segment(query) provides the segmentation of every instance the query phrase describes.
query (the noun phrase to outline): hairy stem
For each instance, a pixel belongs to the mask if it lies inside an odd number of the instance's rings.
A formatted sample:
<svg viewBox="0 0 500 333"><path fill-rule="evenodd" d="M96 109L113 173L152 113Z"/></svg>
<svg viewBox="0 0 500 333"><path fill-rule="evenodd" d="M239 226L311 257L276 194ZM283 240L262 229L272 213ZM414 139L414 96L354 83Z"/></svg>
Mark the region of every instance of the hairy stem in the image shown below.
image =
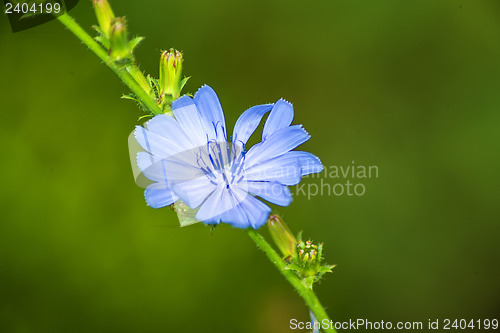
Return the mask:
<svg viewBox="0 0 500 333"><path fill-rule="evenodd" d="M249 236L264 253L295 289L305 302L315 316L317 321L321 322L322 324L324 319L330 323L330 319L313 291L305 286L296 274L290 270L285 269L286 265L282 259L271 246L256 230L250 228L246 230ZM328 332L336 333L336 329L328 327L322 330Z"/></svg>
<svg viewBox="0 0 500 333"><path fill-rule="evenodd" d="M121 68L112 62L109 61L107 52L69 15L65 13L56 18L67 28L82 42L104 62L121 80L152 114L158 114L163 113L154 100L146 93L129 73L125 67Z"/></svg>

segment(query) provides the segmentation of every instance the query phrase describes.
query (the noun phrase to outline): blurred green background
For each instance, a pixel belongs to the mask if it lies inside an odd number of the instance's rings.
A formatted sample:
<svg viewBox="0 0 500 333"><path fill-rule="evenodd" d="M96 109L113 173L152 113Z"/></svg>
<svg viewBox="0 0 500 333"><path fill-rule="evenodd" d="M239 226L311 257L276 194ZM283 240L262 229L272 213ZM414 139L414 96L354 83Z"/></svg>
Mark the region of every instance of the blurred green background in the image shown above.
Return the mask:
<svg viewBox="0 0 500 333"><path fill-rule="evenodd" d="M500 317L500 178L500 3L496 1L399 1L275 0L240 1L218 0L210 1L112 1L116 15L127 15L130 32L148 37L135 53L144 71L157 77L159 50L174 47L185 52L185 74L192 76L186 89L193 92L205 82L218 92L230 127L247 107L286 98L295 104L295 123L303 123L313 138L301 147L318 155L326 166L375 165L379 167L379 179L357 180L366 186L365 196L297 196L291 206L279 209L292 229L325 244L326 261L339 266L315 288L332 318L339 321L362 318L374 321L423 321L430 319L476 319ZM57 21L13 34L4 15L0 19L1 188L0 193L0 332L289 332L289 319L307 320L309 314L301 299L242 231L228 226L218 227L213 236L202 225L179 229L176 215L169 209L154 210L145 205L142 190L133 182L126 140L141 113L132 102L119 99L127 90L106 66ZM95 22L90 0L83 0L70 12L87 31ZM323 179L332 185L345 179ZM319 178L310 178L305 183L319 183Z"/></svg>

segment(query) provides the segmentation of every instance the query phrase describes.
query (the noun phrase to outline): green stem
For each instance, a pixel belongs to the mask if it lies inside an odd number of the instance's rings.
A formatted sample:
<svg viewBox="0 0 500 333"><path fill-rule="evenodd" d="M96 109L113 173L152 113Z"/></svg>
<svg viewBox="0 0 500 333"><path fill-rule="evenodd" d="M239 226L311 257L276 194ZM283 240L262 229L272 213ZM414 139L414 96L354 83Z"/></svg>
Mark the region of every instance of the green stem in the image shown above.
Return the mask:
<svg viewBox="0 0 500 333"><path fill-rule="evenodd" d="M84 30L81 27L71 16L66 13L57 17L58 20L65 26L79 39L93 52L111 69L144 105L151 113L156 114L163 113L154 100L146 93L129 73L124 66L122 69L112 62L109 61L107 52Z"/></svg>
<svg viewBox="0 0 500 333"><path fill-rule="evenodd" d="M324 319L330 323L330 319L313 291L305 286L296 274L291 271L286 269L286 264L271 246L256 230L250 228L246 230L248 235L264 253L290 283L304 300L315 316L317 321L321 322L322 324ZM329 323L328 328L323 329L323 331L328 332L336 333L336 331Z"/></svg>

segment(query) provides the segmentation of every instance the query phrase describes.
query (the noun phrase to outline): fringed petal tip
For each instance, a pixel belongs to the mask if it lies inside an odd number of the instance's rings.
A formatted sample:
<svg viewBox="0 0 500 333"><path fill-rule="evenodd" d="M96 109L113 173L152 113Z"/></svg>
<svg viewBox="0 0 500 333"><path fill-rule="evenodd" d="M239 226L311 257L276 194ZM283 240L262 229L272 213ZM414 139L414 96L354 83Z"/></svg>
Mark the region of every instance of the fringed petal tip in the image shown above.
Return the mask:
<svg viewBox="0 0 500 333"><path fill-rule="evenodd" d="M293 107L293 103L289 101L284 98L281 98L277 101L282 101Z"/></svg>

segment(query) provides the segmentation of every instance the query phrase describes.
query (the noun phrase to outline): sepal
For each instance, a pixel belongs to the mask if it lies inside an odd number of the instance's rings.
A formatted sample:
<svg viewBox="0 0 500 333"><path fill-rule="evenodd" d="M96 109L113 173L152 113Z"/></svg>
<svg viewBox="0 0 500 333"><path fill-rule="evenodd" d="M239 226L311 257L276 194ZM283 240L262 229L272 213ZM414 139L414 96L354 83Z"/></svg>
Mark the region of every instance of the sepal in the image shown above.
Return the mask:
<svg viewBox="0 0 500 333"><path fill-rule="evenodd" d="M182 90L187 82L190 78L191 77L184 77L186 78L182 79L179 85L180 85L180 90Z"/></svg>
<svg viewBox="0 0 500 333"><path fill-rule="evenodd" d="M141 42L146 38L142 36L138 36L129 41L129 47L132 53L135 49L139 44Z"/></svg>

